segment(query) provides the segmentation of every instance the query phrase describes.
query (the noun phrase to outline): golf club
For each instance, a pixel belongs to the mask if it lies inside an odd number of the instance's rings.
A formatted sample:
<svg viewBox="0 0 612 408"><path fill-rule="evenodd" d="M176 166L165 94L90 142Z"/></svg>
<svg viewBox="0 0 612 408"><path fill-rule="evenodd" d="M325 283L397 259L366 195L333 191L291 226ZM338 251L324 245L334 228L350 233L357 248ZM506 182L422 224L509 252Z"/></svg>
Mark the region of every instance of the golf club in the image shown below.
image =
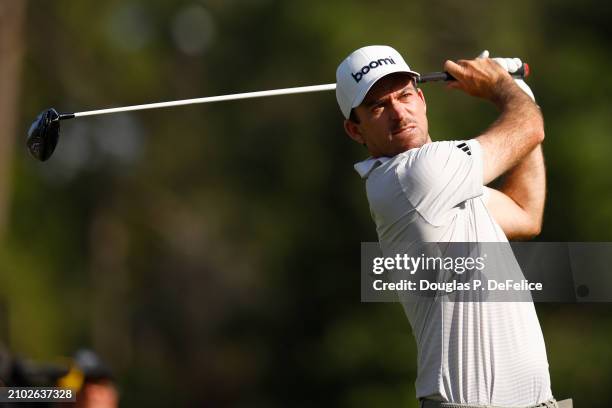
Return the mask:
<svg viewBox="0 0 612 408"><path fill-rule="evenodd" d="M128 106L122 107L61 114L52 108L43 111L32 124L28 132L27 147L32 156L41 161L47 161L53 153L59 140L60 121L80 117L141 110L196 104L272 96L336 90L336 83L319 85L289 88L208 97ZM447 81L455 79L446 72L434 72L421 75L415 79L417 83L424 83L438 81ZM510 74L515 78L526 78L530 73L528 64L524 63L517 71Z"/></svg>

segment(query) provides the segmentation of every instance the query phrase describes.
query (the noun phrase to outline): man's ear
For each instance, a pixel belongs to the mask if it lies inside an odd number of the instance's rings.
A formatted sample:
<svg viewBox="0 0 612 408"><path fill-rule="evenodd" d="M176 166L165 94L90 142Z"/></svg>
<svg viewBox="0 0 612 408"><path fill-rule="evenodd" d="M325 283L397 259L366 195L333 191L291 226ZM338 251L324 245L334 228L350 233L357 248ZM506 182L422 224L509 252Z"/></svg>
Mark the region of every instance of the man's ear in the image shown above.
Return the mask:
<svg viewBox="0 0 612 408"><path fill-rule="evenodd" d="M358 124L348 119L347 118L344 122L344 127L345 131L351 139L352 139L361 144L364 144L365 142L360 131L359 126Z"/></svg>

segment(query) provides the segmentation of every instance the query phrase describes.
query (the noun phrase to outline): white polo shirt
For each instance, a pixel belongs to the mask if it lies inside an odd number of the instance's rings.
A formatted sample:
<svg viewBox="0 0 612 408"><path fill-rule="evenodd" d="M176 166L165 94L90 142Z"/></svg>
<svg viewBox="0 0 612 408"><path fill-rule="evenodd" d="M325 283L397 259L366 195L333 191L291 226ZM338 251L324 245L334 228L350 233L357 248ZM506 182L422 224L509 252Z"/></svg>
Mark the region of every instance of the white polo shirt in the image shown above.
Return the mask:
<svg viewBox="0 0 612 408"><path fill-rule="evenodd" d="M403 306L412 327L418 350L418 374L416 382L417 398L428 398L464 404L510 406L529 406L552 398L545 345L533 302L454 302L433 297L420 302L402 302ZM397 242L508 242L502 230L487 210L484 194L482 152L478 140L433 142L389 158L372 158L356 164L355 168L366 181L366 189L371 212L381 244Z"/></svg>

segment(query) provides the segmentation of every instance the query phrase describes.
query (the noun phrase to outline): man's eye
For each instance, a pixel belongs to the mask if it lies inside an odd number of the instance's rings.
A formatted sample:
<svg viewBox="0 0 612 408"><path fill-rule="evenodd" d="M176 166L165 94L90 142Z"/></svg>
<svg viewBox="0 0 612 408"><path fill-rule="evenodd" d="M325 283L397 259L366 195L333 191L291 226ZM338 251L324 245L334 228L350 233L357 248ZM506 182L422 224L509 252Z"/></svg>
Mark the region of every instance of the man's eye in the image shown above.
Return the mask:
<svg viewBox="0 0 612 408"><path fill-rule="evenodd" d="M374 105L372 108L372 112L381 112L383 110L383 106L381 105Z"/></svg>

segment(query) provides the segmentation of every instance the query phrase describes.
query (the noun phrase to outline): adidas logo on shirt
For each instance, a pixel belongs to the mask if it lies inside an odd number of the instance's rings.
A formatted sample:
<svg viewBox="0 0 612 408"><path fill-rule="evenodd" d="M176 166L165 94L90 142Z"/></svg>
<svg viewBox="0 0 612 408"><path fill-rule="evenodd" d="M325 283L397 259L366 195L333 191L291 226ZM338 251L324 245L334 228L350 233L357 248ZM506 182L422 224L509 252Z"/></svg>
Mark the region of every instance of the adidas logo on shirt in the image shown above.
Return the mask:
<svg viewBox="0 0 612 408"><path fill-rule="evenodd" d="M469 146L467 145L468 144L464 142L456 146L457 147L467 154L467 155L471 155L471 151Z"/></svg>

